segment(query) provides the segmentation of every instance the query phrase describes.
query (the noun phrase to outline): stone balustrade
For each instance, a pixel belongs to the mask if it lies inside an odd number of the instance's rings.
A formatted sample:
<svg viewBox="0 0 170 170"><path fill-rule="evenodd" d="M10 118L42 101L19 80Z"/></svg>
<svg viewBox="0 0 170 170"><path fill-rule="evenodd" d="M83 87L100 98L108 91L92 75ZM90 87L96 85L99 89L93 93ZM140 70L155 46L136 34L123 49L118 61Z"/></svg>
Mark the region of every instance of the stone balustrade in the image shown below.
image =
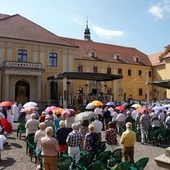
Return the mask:
<svg viewBox="0 0 170 170"><path fill-rule="evenodd" d="M23 68L38 69L42 69L42 64L40 63L26 62L21 62L9 61L5 61L4 63L3 61L2 67L8 68L6 67L11 68Z"/></svg>

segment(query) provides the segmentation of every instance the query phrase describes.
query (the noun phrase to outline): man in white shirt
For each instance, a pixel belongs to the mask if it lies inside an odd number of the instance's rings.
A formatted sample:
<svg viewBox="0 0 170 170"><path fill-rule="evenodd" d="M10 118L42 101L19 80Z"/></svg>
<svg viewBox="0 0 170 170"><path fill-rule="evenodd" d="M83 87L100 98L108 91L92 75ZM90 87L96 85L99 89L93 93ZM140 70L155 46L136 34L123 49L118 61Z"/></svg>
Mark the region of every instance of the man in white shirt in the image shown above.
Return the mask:
<svg viewBox="0 0 170 170"><path fill-rule="evenodd" d="M121 112L123 111L120 111L116 119L118 128L118 134L121 135L122 130L121 129L123 128L124 124L125 115Z"/></svg>
<svg viewBox="0 0 170 170"><path fill-rule="evenodd" d="M19 120L19 116L17 103L16 101L12 107L13 121L15 122Z"/></svg>
<svg viewBox="0 0 170 170"><path fill-rule="evenodd" d="M94 132L98 134L98 137L100 143L101 141L101 133L103 126L102 122L100 121L99 120L99 116L97 115L94 116L94 121L92 123L94 126Z"/></svg>
<svg viewBox="0 0 170 170"><path fill-rule="evenodd" d="M97 106L99 107L96 107L94 111L95 115L98 115L100 122L102 119L102 113L103 115L102 111L102 107L101 106Z"/></svg>

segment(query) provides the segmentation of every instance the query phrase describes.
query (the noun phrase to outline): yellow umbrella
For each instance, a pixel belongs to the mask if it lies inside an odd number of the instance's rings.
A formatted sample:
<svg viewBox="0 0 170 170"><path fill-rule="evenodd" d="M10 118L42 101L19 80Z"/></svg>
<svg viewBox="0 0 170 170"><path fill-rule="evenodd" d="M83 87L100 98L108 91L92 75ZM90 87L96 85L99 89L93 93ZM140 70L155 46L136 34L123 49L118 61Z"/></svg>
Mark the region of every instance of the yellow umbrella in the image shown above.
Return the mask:
<svg viewBox="0 0 170 170"><path fill-rule="evenodd" d="M95 106L103 106L103 103L101 101L95 100L92 102L91 103Z"/></svg>
<svg viewBox="0 0 170 170"><path fill-rule="evenodd" d="M143 107L139 104L134 104L130 107L136 108L140 108Z"/></svg>

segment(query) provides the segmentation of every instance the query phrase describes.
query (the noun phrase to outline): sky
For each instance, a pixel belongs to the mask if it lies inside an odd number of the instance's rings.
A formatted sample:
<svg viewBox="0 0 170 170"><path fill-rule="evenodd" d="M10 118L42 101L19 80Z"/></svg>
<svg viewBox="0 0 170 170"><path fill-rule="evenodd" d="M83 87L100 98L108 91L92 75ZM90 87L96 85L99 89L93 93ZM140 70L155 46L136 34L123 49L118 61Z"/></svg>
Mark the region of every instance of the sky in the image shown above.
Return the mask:
<svg viewBox="0 0 170 170"><path fill-rule="evenodd" d="M170 44L170 0L84 0L86 1L80 0L0 0L0 13L4 14L13 15L18 14L30 20L58 36L78 39L83 40L84 38L84 31L86 26L86 22L88 19L88 26L90 30L92 41L97 42L129 47L133 47L146 54L152 54L160 51L164 51L166 46Z"/></svg>

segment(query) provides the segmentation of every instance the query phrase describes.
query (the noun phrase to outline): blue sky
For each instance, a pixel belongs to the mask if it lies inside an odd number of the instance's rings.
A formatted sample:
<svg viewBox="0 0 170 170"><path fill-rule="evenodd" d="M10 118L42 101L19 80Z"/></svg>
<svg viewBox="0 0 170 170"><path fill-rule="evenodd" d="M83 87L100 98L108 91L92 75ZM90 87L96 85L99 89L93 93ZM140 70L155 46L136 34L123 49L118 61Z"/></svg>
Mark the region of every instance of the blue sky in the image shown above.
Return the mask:
<svg viewBox="0 0 170 170"><path fill-rule="evenodd" d="M170 0L84 0L86 1L80 0L0 0L0 13L12 15L15 14L19 14L24 17L36 23L57 35L60 36L79 39L84 39L84 32L86 24L86 19L88 16L88 23L91 33L91 39L95 42L99 42L104 43L124 46L133 47L141 51L146 54L151 54L159 51L163 51L166 46L170 44Z"/></svg>

